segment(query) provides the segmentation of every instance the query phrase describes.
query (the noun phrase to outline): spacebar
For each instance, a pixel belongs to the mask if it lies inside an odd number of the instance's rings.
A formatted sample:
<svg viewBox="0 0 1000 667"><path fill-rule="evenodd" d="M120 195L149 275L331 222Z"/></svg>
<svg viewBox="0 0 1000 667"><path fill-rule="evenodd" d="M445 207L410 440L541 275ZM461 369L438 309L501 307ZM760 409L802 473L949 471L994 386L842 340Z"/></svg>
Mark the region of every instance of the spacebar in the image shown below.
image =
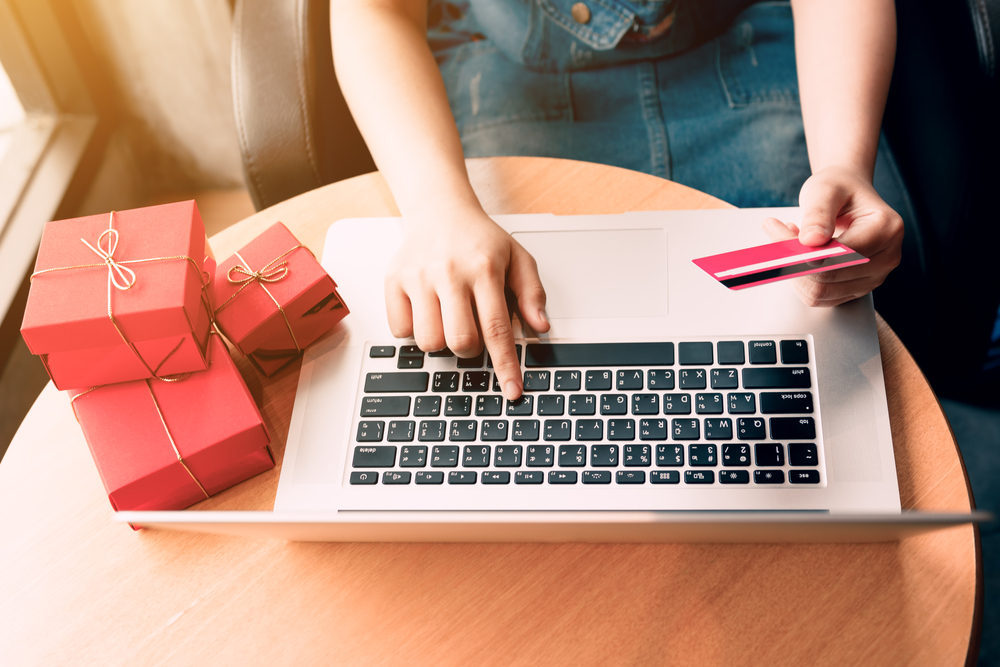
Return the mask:
<svg viewBox="0 0 1000 667"><path fill-rule="evenodd" d="M657 342L653 343L582 343L578 344L564 343L540 344L527 344L525 356L525 366L529 368L538 367L632 366L672 365L674 361L674 342Z"/></svg>

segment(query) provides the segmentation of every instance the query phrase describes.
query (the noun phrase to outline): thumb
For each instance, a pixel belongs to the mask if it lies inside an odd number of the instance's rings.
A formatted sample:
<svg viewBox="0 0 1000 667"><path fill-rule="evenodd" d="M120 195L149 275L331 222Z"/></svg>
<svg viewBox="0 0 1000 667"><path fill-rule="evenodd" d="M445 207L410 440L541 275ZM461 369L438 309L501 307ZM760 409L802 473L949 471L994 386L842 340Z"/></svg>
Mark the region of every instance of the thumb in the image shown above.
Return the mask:
<svg viewBox="0 0 1000 667"><path fill-rule="evenodd" d="M549 330L549 322L544 310L546 303L546 294L537 271L537 265L534 259L520 244L513 242L511 250L511 259L508 271L507 282L511 290L517 299L519 311L533 330L540 332L545 332Z"/></svg>
<svg viewBox="0 0 1000 667"><path fill-rule="evenodd" d="M800 193L800 205L803 209L803 215L800 227L799 240L803 245L812 246L823 245L832 239L835 230L838 216L849 197L849 193L841 187L827 182L806 181Z"/></svg>

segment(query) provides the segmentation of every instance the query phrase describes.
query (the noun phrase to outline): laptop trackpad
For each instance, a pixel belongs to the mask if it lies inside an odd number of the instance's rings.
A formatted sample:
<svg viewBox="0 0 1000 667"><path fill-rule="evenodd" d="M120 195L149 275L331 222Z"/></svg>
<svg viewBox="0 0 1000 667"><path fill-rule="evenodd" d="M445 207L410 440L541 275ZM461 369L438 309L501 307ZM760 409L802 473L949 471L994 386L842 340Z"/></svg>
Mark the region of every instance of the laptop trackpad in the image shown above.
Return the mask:
<svg viewBox="0 0 1000 667"><path fill-rule="evenodd" d="M666 232L661 229L636 229L632 230L593 230L526 232L515 232L512 236L534 256L548 297L546 311L549 319L664 317L667 313L667 263Z"/></svg>

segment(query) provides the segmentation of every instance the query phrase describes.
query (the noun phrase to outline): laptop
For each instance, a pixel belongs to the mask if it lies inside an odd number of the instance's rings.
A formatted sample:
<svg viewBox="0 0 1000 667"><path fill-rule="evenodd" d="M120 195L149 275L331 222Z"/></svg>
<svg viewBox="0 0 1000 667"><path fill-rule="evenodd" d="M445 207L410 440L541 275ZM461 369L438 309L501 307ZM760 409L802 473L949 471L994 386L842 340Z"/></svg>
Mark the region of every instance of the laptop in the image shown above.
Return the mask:
<svg viewBox="0 0 1000 667"><path fill-rule="evenodd" d="M692 263L692 259L767 242L760 225L767 216L798 223L799 209L744 209L631 213L583 216L527 215L498 216L494 219L535 257L546 292L550 331L539 335L514 317L515 338L526 385L523 398L511 404L501 397L488 354L461 360L448 351L426 352L390 334L384 309L383 276L406 231L401 218L340 220L329 230L322 261L353 312L333 334L305 353L273 512L120 512L117 519L138 525L302 540L465 541L880 541L985 518L985 514L960 515L901 512L872 296L830 309L804 307L788 281L737 291L727 289Z"/></svg>

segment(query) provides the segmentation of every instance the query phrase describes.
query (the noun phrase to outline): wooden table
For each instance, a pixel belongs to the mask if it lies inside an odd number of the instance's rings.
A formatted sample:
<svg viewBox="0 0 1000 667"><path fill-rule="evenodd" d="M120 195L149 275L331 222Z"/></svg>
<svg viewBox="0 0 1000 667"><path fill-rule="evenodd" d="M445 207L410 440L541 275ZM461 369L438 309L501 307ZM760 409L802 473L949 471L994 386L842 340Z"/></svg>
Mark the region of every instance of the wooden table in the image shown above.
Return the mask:
<svg viewBox="0 0 1000 667"><path fill-rule="evenodd" d="M832 545L350 544L291 543L154 531L135 532L111 521L111 509L66 399L49 385L32 408L0 466L0 595L0 663L7 665L405 664L422 665L545 664L670 665L962 665L978 646L982 578L976 529L964 525L890 544ZM615 213L624 211L724 207L724 202L671 182L615 168L552 159L498 158L469 161L473 185L489 213ZM941 409L915 363L889 328L878 322L903 508L969 512L970 494L960 454ZM328 226L340 218L398 215L385 181L374 173L325 187L261 212L212 238L214 248L224 258L277 219L286 222L305 244L319 253ZM294 367L263 384L245 365L241 366L270 426L280 467L298 372ZM275 469L198 505L196 509L270 509L279 475Z"/></svg>

